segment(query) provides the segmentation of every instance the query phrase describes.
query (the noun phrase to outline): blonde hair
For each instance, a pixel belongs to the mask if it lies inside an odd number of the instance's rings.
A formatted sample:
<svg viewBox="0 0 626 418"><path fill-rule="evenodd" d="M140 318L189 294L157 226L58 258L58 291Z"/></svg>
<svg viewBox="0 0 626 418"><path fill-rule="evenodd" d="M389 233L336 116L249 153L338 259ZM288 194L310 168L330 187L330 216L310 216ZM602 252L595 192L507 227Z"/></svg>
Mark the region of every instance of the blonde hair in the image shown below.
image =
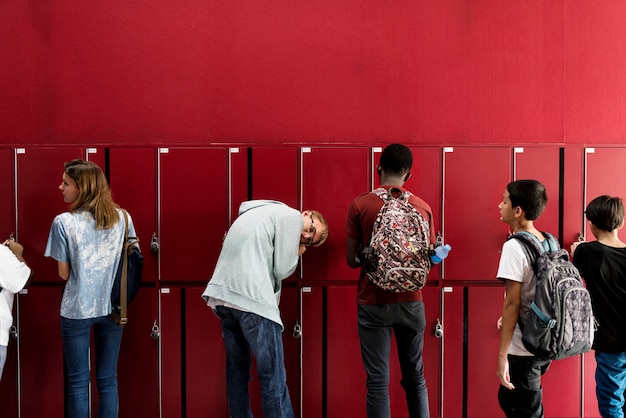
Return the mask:
<svg viewBox="0 0 626 418"><path fill-rule="evenodd" d="M321 245L325 242L328 237L328 226L326 221L322 214L318 211L312 210L311 212L313 216L318 219L320 224L324 227L321 234L320 239L319 241L311 244L313 247L317 247Z"/></svg>
<svg viewBox="0 0 626 418"><path fill-rule="evenodd" d="M96 229L108 229L116 225L120 218L117 210L117 206L113 201L110 188L107 180L101 168L96 164L90 161L78 160L67 161L64 165L65 174L75 181L79 191L78 198L70 205L70 212L73 213L78 210L85 210L90 212L94 217L96 225Z"/></svg>

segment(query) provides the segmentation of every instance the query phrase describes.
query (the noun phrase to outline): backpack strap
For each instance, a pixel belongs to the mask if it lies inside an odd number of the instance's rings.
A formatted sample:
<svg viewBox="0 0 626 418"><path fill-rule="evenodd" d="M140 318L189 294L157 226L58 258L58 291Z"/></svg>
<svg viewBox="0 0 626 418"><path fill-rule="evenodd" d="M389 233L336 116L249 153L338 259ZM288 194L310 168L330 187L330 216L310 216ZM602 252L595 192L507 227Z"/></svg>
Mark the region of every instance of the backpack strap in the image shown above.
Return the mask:
<svg viewBox="0 0 626 418"><path fill-rule="evenodd" d="M371 193L376 195L385 202L394 198L394 193L400 194L395 198L398 199L407 200L407 202L412 194L408 191L404 191L396 186L391 186L388 190L383 187L378 187L380 188L374 189Z"/></svg>
<svg viewBox="0 0 626 418"><path fill-rule="evenodd" d="M559 243L553 235L547 232L542 231L544 238L542 242L532 233L525 231L521 231L510 235L508 239L516 239L524 244L524 248L532 264L534 264L539 255L545 252L551 252L558 251L560 248Z"/></svg>
<svg viewBox="0 0 626 418"><path fill-rule="evenodd" d="M545 252L553 252L560 249L558 242L552 234L542 231L541 232L544 237L544 242L540 241L534 234L526 231L521 231L510 235L508 239L517 239L521 243L536 276L537 272L537 266L536 262L538 257ZM553 320L542 312L533 300L530 307L537 315L541 319L552 328L555 324L554 320ZM519 317L517 322L522 331L524 328L524 324Z"/></svg>

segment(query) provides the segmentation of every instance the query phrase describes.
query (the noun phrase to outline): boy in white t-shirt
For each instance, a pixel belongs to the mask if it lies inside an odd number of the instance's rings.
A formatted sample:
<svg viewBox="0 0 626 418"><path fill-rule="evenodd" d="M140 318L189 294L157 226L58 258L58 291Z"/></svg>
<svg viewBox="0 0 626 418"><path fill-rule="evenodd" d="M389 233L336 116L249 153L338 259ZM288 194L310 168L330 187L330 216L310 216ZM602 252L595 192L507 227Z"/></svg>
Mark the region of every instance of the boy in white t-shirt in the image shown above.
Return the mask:
<svg viewBox="0 0 626 418"><path fill-rule="evenodd" d="M14 297L15 293L19 292L26 285L31 274L31 269L27 266L23 257L23 246L13 240L7 240L0 247L0 289L0 330L0 380L6 359L9 337L9 332L13 322L12 312Z"/></svg>
<svg viewBox="0 0 626 418"><path fill-rule="evenodd" d="M504 282L506 291L502 310L500 348L498 354L497 375L500 381L498 396L499 404L507 418L543 418L543 414L541 377L547 370L551 361L537 358L525 349L522 342L522 336L517 319L525 320L535 293L536 275L520 241L513 239L505 242L502 249L497 278ZM508 184L503 196L503 200L499 205L501 220L510 226L513 233L524 231L531 233L543 242L543 234L534 227L534 222L544 210L547 202L547 194L544 186L536 180L518 180Z"/></svg>

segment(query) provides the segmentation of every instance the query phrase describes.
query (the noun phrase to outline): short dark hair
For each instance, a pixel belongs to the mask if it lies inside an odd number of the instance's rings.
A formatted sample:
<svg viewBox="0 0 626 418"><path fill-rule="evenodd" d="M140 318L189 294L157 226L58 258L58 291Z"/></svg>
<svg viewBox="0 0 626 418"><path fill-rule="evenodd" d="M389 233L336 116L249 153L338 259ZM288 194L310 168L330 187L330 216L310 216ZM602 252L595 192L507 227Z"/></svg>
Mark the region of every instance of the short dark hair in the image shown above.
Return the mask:
<svg viewBox="0 0 626 418"><path fill-rule="evenodd" d="M543 184L536 180L518 180L512 182L507 185L507 190L509 193L509 198L513 208L520 207L524 212L527 220L535 220L541 215L545 208L547 203L547 193Z"/></svg>
<svg viewBox="0 0 626 418"><path fill-rule="evenodd" d="M607 195L602 195L592 200L588 205L585 212L588 220L597 228L604 231L612 231L620 227L624 219L624 207L622 199L619 197L614 197Z"/></svg>
<svg viewBox="0 0 626 418"><path fill-rule="evenodd" d="M380 167L387 173L393 175L402 175L411 169L413 161L412 152L407 146L400 144L390 144L382 152L380 158Z"/></svg>

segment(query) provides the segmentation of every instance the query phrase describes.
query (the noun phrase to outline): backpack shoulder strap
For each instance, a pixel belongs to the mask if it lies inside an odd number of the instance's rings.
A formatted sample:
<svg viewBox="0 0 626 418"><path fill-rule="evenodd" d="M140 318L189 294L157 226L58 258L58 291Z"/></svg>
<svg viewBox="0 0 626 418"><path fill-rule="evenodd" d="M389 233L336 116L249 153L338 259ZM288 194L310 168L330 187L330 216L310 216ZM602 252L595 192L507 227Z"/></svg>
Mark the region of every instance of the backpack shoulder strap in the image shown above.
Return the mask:
<svg viewBox="0 0 626 418"><path fill-rule="evenodd" d="M392 195L397 192L398 196L394 199L399 199L408 201L411 195L409 191L404 191L397 187L392 186L388 190L383 187L378 187L380 188L375 189L371 192L377 196L382 200L386 202L390 200L395 197Z"/></svg>
<svg viewBox="0 0 626 418"><path fill-rule="evenodd" d="M557 251L561 248L558 242L554 236L548 232L542 231L542 235L543 233L545 240L544 238L543 246L547 251L551 251L552 252Z"/></svg>
<svg viewBox="0 0 626 418"><path fill-rule="evenodd" d="M541 241L531 233L525 231L521 231L510 235L507 240L511 239L515 239L519 241L522 245L527 256L532 266L534 266L535 262L539 256L545 252L545 249Z"/></svg>

